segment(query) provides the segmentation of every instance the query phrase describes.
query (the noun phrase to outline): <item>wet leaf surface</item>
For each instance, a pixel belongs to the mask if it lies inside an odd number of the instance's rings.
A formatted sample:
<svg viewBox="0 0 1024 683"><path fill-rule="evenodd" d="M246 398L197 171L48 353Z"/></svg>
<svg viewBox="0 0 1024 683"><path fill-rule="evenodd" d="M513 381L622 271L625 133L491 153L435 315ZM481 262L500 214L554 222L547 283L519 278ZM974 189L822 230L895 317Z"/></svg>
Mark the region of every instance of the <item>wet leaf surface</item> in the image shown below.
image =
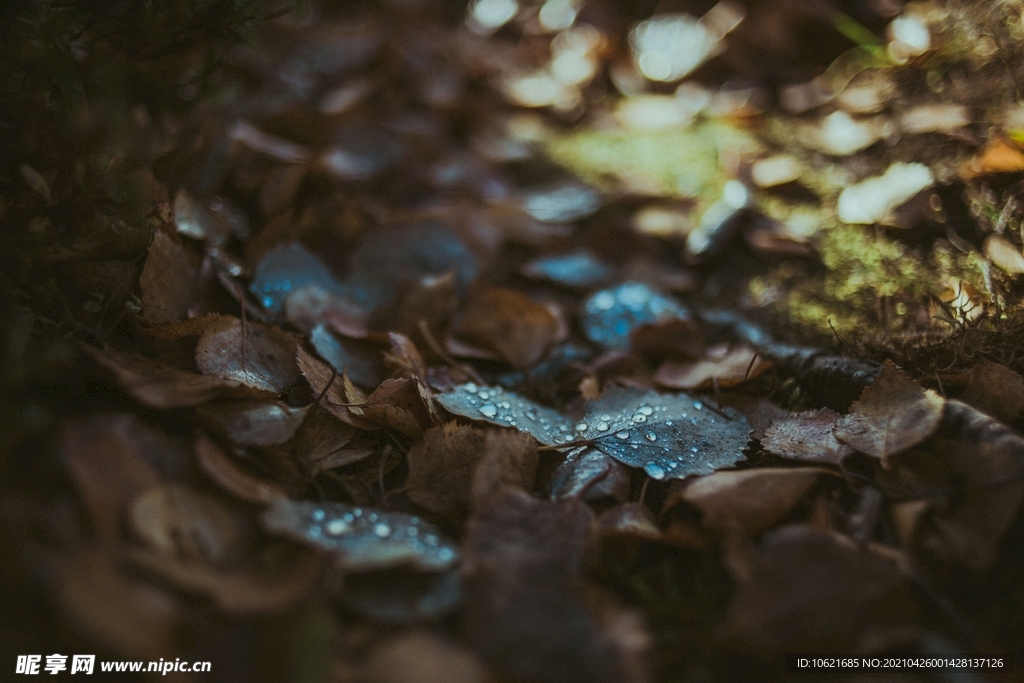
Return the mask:
<svg viewBox="0 0 1024 683"><path fill-rule="evenodd" d="M282 499L276 501L263 515L264 525L272 532L284 535L306 544L331 552L339 566L352 571L376 570L406 565L428 571L440 571L453 565L458 558L458 549L441 535L437 528L415 516L404 513L370 509L336 503L321 504Z"/></svg>
<svg viewBox="0 0 1024 683"><path fill-rule="evenodd" d="M694 474L709 474L717 469L728 467L745 458L743 451L749 439L750 429L745 417L733 409L717 411L703 401L686 394L668 395L611 386L607 388L601 398L589 405L584 420L574 426L576 438L587 439L598 449L627 465L641 469L653 479L681 479Z"/></svg>
<svg viewBox="0 0 1024 683"><path fill-rule="evenodd" d="M517 428L528 433L543 445L552 445L571 440L572 423L555 410L535 403L515 393L499 387L481 387L473 383L467 383L447 392L438 394L437 401L449 412L477 421L482 421L499 426Z"/></svg>

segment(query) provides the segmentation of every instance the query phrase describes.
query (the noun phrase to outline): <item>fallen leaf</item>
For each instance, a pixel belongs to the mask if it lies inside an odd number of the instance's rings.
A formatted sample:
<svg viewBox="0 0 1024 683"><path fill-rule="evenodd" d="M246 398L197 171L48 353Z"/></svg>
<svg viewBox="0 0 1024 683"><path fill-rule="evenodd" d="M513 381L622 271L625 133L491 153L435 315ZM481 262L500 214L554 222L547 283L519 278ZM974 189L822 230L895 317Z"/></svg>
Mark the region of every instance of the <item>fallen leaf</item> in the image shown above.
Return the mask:
<svg viewBox="0 0 1024 683"><path fill-rule="evenodd" d="M295 360L297 342L294 338L276 328L249 321L243 328L242 320L225 317L210 327L198 341L196 352L196 364L201 373L237 381L253 388L280 394L285 392L295 384L300 376Z"/></svg>
<svg viewBox="0 0 1024 683"><path fill-rule="evenodd" d="M480 461L474 471L471 492L471 498L474 509L484 505L499 491L508 488L517 489L528 492L532 491L539 459L536 441L529 435L522 432L507 430L488 430L485 435Z"/></svg>
<svg viewBox="0 0 1024 683"><path fill-rule="evenodd" d="M155 323L182 320L199 299L199 274L195 258L175 239L161 230L156 229L140 279L141 299L144 318Z"/></svg>
<svg viewBox="0 0 1024 683"><path fill-rule="evenodd" d="M187 593L207 596L222 611L230 616L245 617L286 611L307 596L315 586L324 566L325 554L307 551L286 566L271 573L236 570L216 570L204 563L188 562L135 549L124 554L125 562L135 569L162 580Z"/></svg>
<svg viewBox="0 0 1024 683"><path fill-rule="evenodd" d="M571 440L572 422L553 409L538 404L515 393L498 387L481 387L474 383L466 383L436 396L438 402L452 414L504 427L514 427L528 433L543 445L552 445Z"/></svg>
<svg viewBox="0 0 1024 683"><path fill-rule="evenodd" d="M630 346L636 353L665 357L700 358L704 352L704 341L694 321L689 318L675 318L652 323L641 324L633 329L630 336Z"/></svg>
<svg viewBox="0 0 1024 683"><path fill-rule="evenodd" d="M624 465L602 451L591 447L580 447L569 451L562 462L555 468L551 476L551 498L558 500L568 500L582 497L585 502L592 503L609 498L617 502L625 502L629 497L631 486L631 471Z"/></svg>
<svg viewBox="0 0 1024 683"><path fill-rule="evenodd" d="M851 540L810 530L805 527L787 527L771 535L753 558L750 579L739 586L728 607L723 635L736 646L764 660L776 660L785 652L856 652L879 632L889 629L912 626L917 619L911 584L892 561L868 550L859 548Z"/></svg>
<svg viewBox="0 0 1024 683"><path fill-rule="evenodd" d="M392 429L407 436L418 437L436 421L433 406L433 395L417 380L409 378L385 380L365 401L348 406L348 412L377 426Z"/></svg>
<svg viewBox="0 0 1024 683"><path fill-rule="evenodd" d="M627 282L615 287L600 291L591 296L584 305L585 312L581 320L581 326L588 339L609 348L625 349L629 347L631 332L638 326L675 318L686 318L685 311L676 301L638 282Z"/></svg>
<svg viewBox="0 0 1024 683"><path fill-rule="evenodd" d="M275 484L258 478L244 471L229 458L214 442L204 435L200 435L196 443L196 459L201 469L222 488L239 499L247 502L266 505L279 498L287 498L287 493Z"/></svg>
<svg viewBox="0 0 1024 683"><path fill-rule="evenodd" d="M718 414L702 401L686 394L668 395L625 388L613 385L606 388L601 398L588 406L584 420L575 425L575 438L587 440L595 447L628 466L640 468L653 479L681 479L694 474L709 474L717 469L730 466L745 458L742 452L749 439L750 428L744 416L729 407Z"/></svg>
<svg viewBox="0 0 1024 683"><path fill-rule="evenodd" d="M836 438L863 453L879 458L886 467L890 456L923 442L933 434L941 422L944 399L933 391L922 389L892 362L887 361L878 375L851 407L850 414L839 419L833 429Z"/></svg>
<svg viewBox="0 0 1024 683"><path fill-rule="evenodd" d="M352 571L376 570L406 565L428 571L438 571L450 567L458 558L458 551L434 526L406 513L367 509L336 503L318 503L278 499L263 514L263 521L268 531L289 537L303 543L330 551L339 567Z"/></svg>
<svg viewBox="0 0 1024 683"><path fill-rule="evenodd" d="M1018 373L1003 365L984 360L973 366L968 376L967 387L960 400L986 413L1006 422L1012 422L1020 418L1024 412L1024 379Z"/></svg>
<svg viewBox="0 0 1024 683"><path fill-rule="evenodd" d="M658 369L654 377L656 383L667 388L678 389L701 389L711 387L716 380L719 387L731 387L758 376L771 366L762 360L759 353L743 345L719 345L706 350L703 358L695 362L666 361Z"/></svg>
<svg viewBox="0 0 1024 683"><path fill-rule="evenodd" d="M461 577L457 568L437 573L405 568L395 568L387 570L344 575L334 598L344 607L371 620L392 624L421 623L428 620L436 620L454 611L460 604L462 597Z"/></svg>
<svg viewBox="0 0 1024 683"><path fill-rule="evenodd" d="M219 500L180 484L163 484L152 488L135 499L131 505L130 518L133 531L154 551L167 557L215 565L222 564L239 553L242 533L242 523L230 508Z"/></svg>
<svg viewBox="0 0 1024 683"><path fill-rule="evenodd" d="M485 683L489 678L486 669L473 653L454 641L426 631L414 631L394 638L376 647L362 669L360 679L368 683Z"/></svg>
<svg viewBox="0 0 1024 683"><path fill-rule="evenodd" d="M145 357L113 350L82 346L83 350L95 360L112 372L121 386L136 399L147 406L160 409L167 409L194 406L219 397L251 395L255 392L237 381L214 376L202 375L166 365Z"/></svg>
<svg viewBox="0 0 1024 683"><path fill-rule="evenodd" d="M283 444L292 438L306 417L309 408L295 408L279 401L247 401L231 400L206 403L197 408L197 413L215 429L239 445L258 446L270 446Z"/></svg>
<svg viewBox="0 0 1024 683"><path fill-rule="evenodd" d="M470 492L475 470L481 459L486 433L483 429L450 422L442 426L429 429L407 455L409 475L403 488L408 498L421 507L456 523L463 522L469 511Z"/></svg>
<svg viewBox="0 0 1024 683"><path fill-rule="evenodd" d="M1008 173L1024 171L1024 153L1016 146L1001 138L995 138L976 156L964 164L961 168L960 174L963 179L969 181L982 176L1000 173Z"/></svg>
<svg viewBox="0 0 1024 683"><path fill-rule="evenodd" d="M103 550L86 547L53 563L55 578L55 598L69 621L99 645L123 656L150 659L173 656L177 632L183 621L178 602L164 591L124 575L116 566L113 557Z"/></svg>
<svg viewBox="0 0 1024 683"><path fill-rule="evenodd" d="M667 508L682 500L700 511L702 526L724 532L739 530L749 534L758 534L772 527L786 516L823 476L833 475L827 470L816 468L758 468L738 471L722 471L694 479L665 503Z"/></svg>
<svg viewBox="0 0 1024 683"><path fill-rule="evenodd" d="M270 313L277 314L283 310L286 300L292 292L311 287L323 292L325 297L334 297L340 300L346 300L346 291L327 266L316 256L299 243L279 244L266 253L257 266L250 290Z"/></svg>
<svg viewBox="0 0 1024 683"><path fill-rule="evenodd" d="M761 444L766 451L778 456L799 461L832 464L838 465L843 459L854 452L853 448L836 440L832 429L841 415L824 407L819 410L787 415L774 419L764 433Z"/></svg>
<svg viewBox="0 0 1024 683"><path fill-rule="evenodd" d="M458 334L496 351L505 361L518 368L529 368L542 359L553 345L567 337L564 326L548 307L512 290L491 288L471 294L458 328Z"/></svg>
<svg viewBox="0 0 1024 683"><path fill-rule="evenodd" d="M402 377L427 378L427 368L422 356L413 342L405 335L395 332L389 332L388 336L391 346L390 350L384 353L384 362Z"/></svg>
<svg viewBox="0 0 1024 683"><path fill-rule="evenodd" d="M523 492L506 489L471 518L465 545L466 600L462 620L463 635L495 670L506 672L511 679L548 683L603 683L620 680L619 661L615 651L581 603L582 578L594 520L588 506L539 500Z"/></svg>
<svg viewBox="0 0 1024 683"><path fill-rule="evenodd" d="M523 276L548 281L567 287L585 289L600 286L611 280L615 270L588 251L582 250L560 255L538 257L522 267Z"/></svg>

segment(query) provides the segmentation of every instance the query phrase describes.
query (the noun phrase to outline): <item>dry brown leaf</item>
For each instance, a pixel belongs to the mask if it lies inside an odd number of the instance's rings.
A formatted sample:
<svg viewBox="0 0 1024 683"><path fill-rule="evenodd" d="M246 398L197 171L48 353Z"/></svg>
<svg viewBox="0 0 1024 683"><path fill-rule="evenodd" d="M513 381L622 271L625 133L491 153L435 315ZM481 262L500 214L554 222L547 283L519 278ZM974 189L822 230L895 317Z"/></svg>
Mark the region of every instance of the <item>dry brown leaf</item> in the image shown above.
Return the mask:
<svg viewBox="0 0 1024 683"><path fill-rule="evenodd" d="M721 471L695 479L667 501L666 508L681 500L698 509L702 515L702 525L720 531L740 530L750 534L758 534L770 528L786 516L822 477L833 473L819 468L758 468L738 471Z"/></svg>
<svg viewBox="0 0 1024 683"><path fill-rule="evenodd" d="M426 365L419 351L410 339L405 335L395 332L391 332L387 335L391 345L390 350L384 353L384 361L399 377L410 377L425 378L427 373Z"/></svg>
<svg viewBox="0 0 1024 683"><path fill-rule="evenodd" d="M376 647L362 669L360 679L366 683L486 683L489 679L486 669L473 653L457 643L426 631L415 631L396 637Z"/></svg>
<svg viewBox="0 0 1024 683"><path fill-rule="evenodd" d="M179 557L188 561L221 564L238 553L243 531L241 521L228 506L217 499L178 484L165 484L152 488L135 499L132 505L130 517L133 530L152 550L167 557Z"/></svg>
<svg viewBox="0 0 1024 683"><path fill-rule="evenodd" d="M199 281L197 264L186 248L162 230L156 230L140 279L141 298L144 317L154 323L182 320L199 299Z"/></svg>
<svg viewBox="0 0 1024 683"><path fill-rule="evenodd" d="M463 314L458 331L463 336L496 351L505 361L518 368L528 368L540 361L552 346L566 337L565 326L550 308L512 290L493 288L477 292L472 295Z"/></svg>
<svg viewBox="0 0 1024 683"><path fill-rule="evenodd" d="M181 619L177 602L164 591L126 576L116 568L113 556L99 549L85 548L52 564L56 575L56 598L68 620L104 648L124 656L151 660L172 656Z"/></svg>
<svg viewBox="0 0 1024 683"><path fill-rule="evenodd" d="M743 345L719 345L708 349L702 360L694 362L682 362L670 360L662 364L654 375L655 383L667 388L692 390L711 387L717 379L719 387L730 387L757 376L770 367L755 351Z"/></svg>
<svg viewBox="0 0 1024 683"><path fill-rule="evenodd" d="M1012 422L1024 415L1024 379L1018 373L1003 365L984 360L973 367L968 376L967 387L960 400L1004 422Z"/></svg>
<svg viewBox="0 0 1024 683"><path fill-rule="evenodd" d="M120 537L123 516L132 500L145 491L159 484L159 477L155 469L142 455L139 449L159 440L159 435L132 415L123 414L111 416L98 415L86 420L67 423L62 429L60 449L62 458L73 479L90 514L101 542L111 543Z"/></svg>
<svg viewBox="0 0 1024 683"><path fill-rule="evenodd" d="M405 435L415 437L422 435L424 430L436 422L436 411L433 407L433 396L419 381L409 378L385 380L362 404L348 406L349 413L372 423L377 426L391 429Z"/></svg>
<svg viewBox="0 0 1024 683"><path fill-rule="evenodd" d="M241 617L280 612L288 609L307 596L317 583L326 559L322 552L306 552L283 569L270 574L247 571L218 571L202 563L188 562L135 549L125 553L124 559L132 567L165 581L183 591L208 597L226 614Z"/></svg>
<svg viewBox="0 0 1024 683"><path fill-rule="evenodd" d="M359 429L376 429L380 426L351 411L350 404L362 404L367 398L349 379L346 375L337 373L333 368L305 350L300 344L296 351L296 362L303 376L309 384L320 406L340 420Z"/></svg>
<svg viewBox="0 0 1024 683"><path fill-rule="evenodd" d="M212 430L218 431L239 445L258 446L266 447L283 444L291 439L299 428L305 418L309 408L296 408L279 401L251 401L229 400L207 403L197 408L198 414L210 423Z"/></svg>
<svg viewBox="0 0 1024 683"><path fill-rule="evenodd" d="M1016 146L1001 138L997 138L989 143L976 157L965 163L961 170L961 177L965 180L971 180L981 176L993 174L1024 171L1024 153Z"/></svg>
<svg viewBox="0 0 1024 683"><path fill-rule="evenodd" d="M409 473L404 489L408 498L425 509L456 523L462 523L469 510L470 490L476 468L481 459L486 435L485 430L452 422L441 426L428 429L421 440L409 451L407 458Z"/></svg>
<svg viewBox="0 0 1024 683"><path fill-rule="evenodd" d="M853 448L837 440L833 433L833 428L840 415L826 408L815 411L792 414L774 419L761 440L762 447L768 452L781 457L800 461L831 464L839 464L841 460L854 452Z"/></svg>
<svg viewBox="0 0 1024 683"><path fill-rule="evenodd" d="M850 539L815 532L805 527L790 527L775 533L752 559L750 579L741 584L729 605L723 635L735 645L765 660L774 659L787 652L854 652L873 637L889 628L912 625L917 617L910 583L893 562L866 549L859 549Z"/></svg>
<svg viewBox="0 0 1024 683"><path fill-rule="evenodd" d="M851 407L850 414L839 419L833 431L837 439L868 455L879 458L885 467L888 463L889 456L912 447L928 439L938 427L942 419L944 399L933 391L922 389L891 361L887 361L878 375Z"/></svg>
<svg viewBox="0 0 1024 683"><path fill-rule="evenodd" d="M599 529L602 539L622 539L637 540L649 542L661 542L665 541L665 535L658 526L654 515L648 507L641 503L629 502L611 507L603 513L598 520Z"/></svg>
<svg viewBox="0 0 1024 683"><path fill-rule="evenodd" d="M300 465L308 478L314 478L322 472L351 464L370 456L377 450L372 443L360 437L363 433L319 406L313 404L307 417L293 439L286 447Z"/></svg>
<svg viewBox="0 0 1024 683"><path fill-rule="evenodd" d="M219 397L255 395L259 393L234 380L213 376L202 375L162 364L154 360L134 354L129 354L111 349L99 349L83 345L83 350L95 360L112 372L122 388L143 404L157 409L167 409L194 406Z"/></svg>
<svg viewBox="0 0 1024 683"><path fill-rule="evenodd" d="M699 358L704 354L704 341L694 321L688 318L670 318L637 326L630 332L630 346L635 352L657 356L677 358L682 357L690 359Z"/></svg>
<svg viewBox="0 0 1024 683"><path fill-rule="evenodd" d="M536 440L528 434L515 430L487 430L482 450L482 457L473 474L472 483L472 499L474 509L481 507L500 490L507 487L528 491L532 491L539 458Z"/></svg>
<svg viewBox="0 0 1024 683"><path fill-rule="evenodd" d="M941 496L934 505L918 547L934 556L963 565L979 572L986 570L999 558L1000 546L1007 532L1019 515L1024 497L1024 481L1020 478L1024 467L1024 439L992 418L961 402L951 400L946 403L943 427L934 439L935 447L931 460L939 460L951 486L933 487L941 491L952 491L954 495Z"/></svg>
<svg viewBox="0 0 1024 683"><path fill-rule="evenodd" d="M239 499L247 502L267 505L279 498L287 497L287 493L275 484L258 478L244 471L230 459L226 453L205 435L200 435L196 444L196 458L201 469L222 488Z"/></svg>
<svg viewBox="0 0 1024 683"><path fill-rule="evenodd" d="M297 341L279 329L258 323L250 322L243 327L242 320L226 317L211 325L199 340L196 351L196 365L202 373L237 381L253 388L282 394L292 387L299 378L299 370L295 361Z"/></svg>

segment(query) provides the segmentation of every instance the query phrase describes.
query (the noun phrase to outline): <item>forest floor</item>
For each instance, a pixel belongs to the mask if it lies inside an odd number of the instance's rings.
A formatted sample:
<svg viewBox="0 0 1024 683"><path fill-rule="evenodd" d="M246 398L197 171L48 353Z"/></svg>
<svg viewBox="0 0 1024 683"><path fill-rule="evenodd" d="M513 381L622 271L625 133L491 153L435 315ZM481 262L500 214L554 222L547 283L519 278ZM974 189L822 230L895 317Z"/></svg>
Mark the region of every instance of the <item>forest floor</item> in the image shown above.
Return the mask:
<svg viewBox="0 0 1024 683"><path fill-rule="evenodd" d="M1024 1L955 2L497 0L268 4L161 1L138 8L111 3L15 3L0 13L2 289L0 400L3 668L53 655L97 654L96 674L111 660L210 662L212 672L169 671L164 680L404 683L724 683L730 681L1014 681L1024 663L1024 200ZM794 653L975 657L977 667L787 672Z"/></svg>

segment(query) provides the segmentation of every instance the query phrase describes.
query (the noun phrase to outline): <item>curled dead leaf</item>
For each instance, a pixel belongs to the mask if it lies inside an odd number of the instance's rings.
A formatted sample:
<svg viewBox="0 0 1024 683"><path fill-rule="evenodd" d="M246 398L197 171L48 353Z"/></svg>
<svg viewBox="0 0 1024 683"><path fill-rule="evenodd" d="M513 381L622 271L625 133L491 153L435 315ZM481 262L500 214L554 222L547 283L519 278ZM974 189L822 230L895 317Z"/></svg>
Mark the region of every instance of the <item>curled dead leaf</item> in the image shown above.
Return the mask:
<svg viewBox="0 0 1024 683"><path fill-rule="evenodd" d="M225 317L212 324L198 341L196 352L196 364L201 373L236 381L253 388L280 394L291 388L298 379L300 373L295 361L297 342L293 337L276 328L252 321L244 325L241 320Z"/></svg>
<svg viewBox="0 0 1024 683"><path fill-rule="evenodd" d="M764 433L761 443L764 449L773 454L785 458L802 461L829 464L838 464L846 457L854 452L853 448L837 440L832 432L840 414L825 408L821 410L787 415L774 419Z"/></svg>

